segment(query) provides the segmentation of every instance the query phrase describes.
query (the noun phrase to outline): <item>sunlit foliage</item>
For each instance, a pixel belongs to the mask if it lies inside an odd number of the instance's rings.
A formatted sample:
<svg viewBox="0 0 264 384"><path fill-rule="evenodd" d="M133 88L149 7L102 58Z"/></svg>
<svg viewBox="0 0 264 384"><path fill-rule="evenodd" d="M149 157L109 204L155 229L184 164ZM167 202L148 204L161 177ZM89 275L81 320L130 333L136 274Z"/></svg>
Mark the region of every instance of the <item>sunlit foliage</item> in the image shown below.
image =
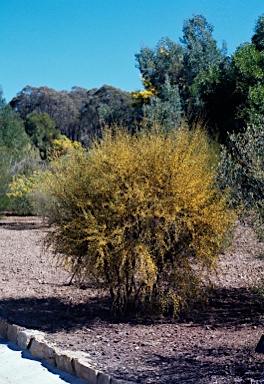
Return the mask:
<svg viewBox="0 0 264 384"><path fill-rule="evenodd" d="M55 128L56 126L55 122L53 121L47 113L38 113L35 111L26 116L25 123L25 129L32 142L39 151L40 156L42 160L46 160L48 152L51 149L53 141L60 138L60 131Z"/></svg>
<svg viewBox="0 0 264 384"><path fill-rule="evenodd" d="M81 143L77 141L73 141L69 139L64 135L60 135L59 138L56 139L52 141L52 144L48 152L48 160L53 161L72 152L73 151L80 151L80 152L84 151L84 149L81 144Z"/></svg>

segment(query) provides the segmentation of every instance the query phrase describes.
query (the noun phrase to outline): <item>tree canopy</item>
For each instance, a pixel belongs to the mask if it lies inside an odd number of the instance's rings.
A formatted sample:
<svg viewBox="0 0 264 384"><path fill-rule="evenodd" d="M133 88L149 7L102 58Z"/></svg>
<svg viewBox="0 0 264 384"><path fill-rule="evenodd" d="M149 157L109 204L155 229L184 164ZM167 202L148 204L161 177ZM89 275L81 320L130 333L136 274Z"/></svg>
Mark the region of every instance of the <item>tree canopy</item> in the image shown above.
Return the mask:
<svg viewBox="0 0 264 384"><path fill-rule="evenodd" d="M35 88L27 85L16 97L11 100L10 105L14 109L24 122L31 113L46 114L55 122L55 128L72 140L80 141L83 145L87 146L94 135L100 134L101 130L101 123L109 124L116 122L126 125L131 125L136 118L135 110L132 106L132 99L129 93L110 86L105 85L99 89L86 90L80 87L73 87L70 92L64 91L59 91L46 87Z"/></svg>

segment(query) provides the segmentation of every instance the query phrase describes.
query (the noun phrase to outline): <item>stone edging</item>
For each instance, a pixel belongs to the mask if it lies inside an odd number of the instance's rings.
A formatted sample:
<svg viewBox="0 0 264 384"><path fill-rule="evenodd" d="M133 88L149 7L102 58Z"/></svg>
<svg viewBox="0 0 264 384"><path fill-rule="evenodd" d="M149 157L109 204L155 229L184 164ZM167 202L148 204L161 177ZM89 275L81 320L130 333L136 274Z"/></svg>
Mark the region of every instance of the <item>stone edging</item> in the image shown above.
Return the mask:
<svg viewBox="0 0 264 384"><path fill-rule="evenodd" d="M18 325L10 324L2 318L0 316L0 334L5 338L17 344L19 348L28 350L33 357L44 360L47 363L61 370L77 377L83 380L89 384L125 384L125 382L116 379L105 373L99 371L92 367L88 355L82 352L76 352L65 350L60 350L60 349L48 344L45 339L45 334L39 331L27 329Z"/></svg>

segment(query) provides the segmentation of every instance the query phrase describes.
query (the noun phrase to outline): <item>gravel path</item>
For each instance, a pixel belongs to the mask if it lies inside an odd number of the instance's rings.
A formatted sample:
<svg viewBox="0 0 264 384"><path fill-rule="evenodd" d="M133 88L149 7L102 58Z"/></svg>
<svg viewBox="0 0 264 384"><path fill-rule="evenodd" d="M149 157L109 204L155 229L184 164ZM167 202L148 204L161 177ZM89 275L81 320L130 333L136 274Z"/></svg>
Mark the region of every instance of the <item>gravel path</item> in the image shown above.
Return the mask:
<svg viewBox="0 0 264 384"><path fill-rule="evenodd" d="M7 217L0 219L0 315L10 322L46 332L48 340L65 349L80 350L89 354L93 365L117 378L121 378L130 383L264 383L264 355L254 352L257 343L263 333L264 317L263 297L259 286L263 280L264 262L264 249L248 228L239 227L232 249L224 255L219 255L219 264L221 268L219 279L215 281L216 288L208 308L201 308L198 314L191 315L184 321L158 321L146 322L139 318L128 318L119 323L108 314L109 300L106 293L102 293L90 286L80 287L76 284L67 286L71 276L56 264L51 255L41 253L41 241L47 229L40 219L32 217L28 218Z"/></svg>

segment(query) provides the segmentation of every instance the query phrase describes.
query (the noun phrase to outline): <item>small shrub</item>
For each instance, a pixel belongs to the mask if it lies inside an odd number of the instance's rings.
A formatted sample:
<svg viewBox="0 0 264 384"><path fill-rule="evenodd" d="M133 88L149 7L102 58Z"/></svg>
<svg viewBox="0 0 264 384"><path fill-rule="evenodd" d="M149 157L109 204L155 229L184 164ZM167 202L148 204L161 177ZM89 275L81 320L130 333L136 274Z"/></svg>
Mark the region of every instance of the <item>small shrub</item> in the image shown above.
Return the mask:
<svg viewBox="0 0 264 384"><path fill-rule="evenodd" d="M15 176L13 176L12 180L8 185L8 191L6 195L9 199L9 207L16 212L23 214L37 214L41 215L45 210L46 205L48 205L49 194L46 188L49 184L47 181L51 176L52 170L51 172L52 165L65 156L69 156L74 152L82 153L84 149L80 143L76 141L72 141L62 134L59 139L53 140L52 144L47 152L49 162L45 161L38 162L35 166L35 170L28 171L27 173L19 173Z"/></svg>
<svg viewBox="0 0 264 384"><path fill-rule="evenodd" d="M43 169L36 170L31 173L27 175L23 174L15 176L11 182L8 187L9 191L7 192L7 196L10 200L9 205L12 210L20 214L25 215L30 215L37 214L41 213L40 209L41 205L41 197L45 188L47 184L46 179L49 175L49 171L43 167Z"/></svg>
<svg viewBox="0 0 264 384"><path fill-rule="evenodd" d="M190 133L185 127L176 132L166 133L158 128L150 131L140 132L133 136L119 129L115 131L106 130L101 140L95 142L88 154L77 153L56 163L53 175L47 179L51 203L45 210L53 230L47 235L46 246L51 247L66 267L81 278L91 278L111 292L114 312L123 313L131 305L143 308L159 305L160 310L178 312L201 293L201 281L215 267L219 251L232 225L233 215L226 207L226 197L217 190L214 180L215 176L211 163L211 150L205 135L200 129Z"/></svg>
<svg viewBox="0 0 264 384"><path fill-rule="evenodd" d="M84 149L81 144L80 142L71 140L64 135L60 135L59 138L56 139L52 141L52 144L47 152L47 156L50 162L51 161L55 161L55 160L64 156L72 152L73 151L77 151L81 152L85 150Z"/></svg>

